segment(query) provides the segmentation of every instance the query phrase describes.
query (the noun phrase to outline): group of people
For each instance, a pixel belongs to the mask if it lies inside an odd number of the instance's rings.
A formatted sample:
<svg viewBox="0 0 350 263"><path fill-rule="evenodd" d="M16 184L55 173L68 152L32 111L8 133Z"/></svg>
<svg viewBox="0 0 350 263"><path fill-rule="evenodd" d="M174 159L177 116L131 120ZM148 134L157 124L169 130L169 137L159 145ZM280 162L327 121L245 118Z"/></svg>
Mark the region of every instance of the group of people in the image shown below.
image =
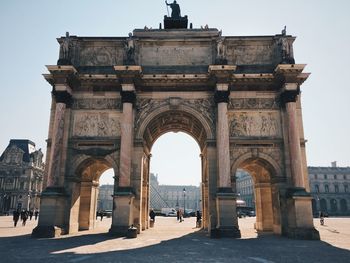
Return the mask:
<svg viewBox="0 0 350 263"><path fill-rule="evenodd" d="M15 210L13 213L14 228L15 227L16 227L19 220L20 218L22 222L22 226L25 226L28 219L29 217L29 220L32 220L33 215L36 221L39 215L39 211L38 210L32 211L34 210L29 210L29 211L25 209L20 210Z"/></svg>
<svg viewBox="0 0 350 263"><path fill-rule="evenodd" d="M196 227L200 227L201 225L201 221L202 219L201 214L199 210L197 210L196 213ZM178 210L177 211L177 221L181 222L180 223L184 221L183 217L184 217L183 211L180 209ZM152 208L149 214L150 218L154 225L156 215L153 209Z"/></svg>

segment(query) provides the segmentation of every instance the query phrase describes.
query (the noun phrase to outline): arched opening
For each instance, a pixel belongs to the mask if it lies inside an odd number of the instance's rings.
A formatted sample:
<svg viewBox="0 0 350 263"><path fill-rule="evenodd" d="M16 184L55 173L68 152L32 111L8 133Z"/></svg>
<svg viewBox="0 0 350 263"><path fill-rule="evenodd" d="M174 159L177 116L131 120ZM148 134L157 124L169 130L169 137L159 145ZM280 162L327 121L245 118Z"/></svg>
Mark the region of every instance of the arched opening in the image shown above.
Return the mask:
<svg viewBox="0 0 350 263"><path fill-rule="evenodd" d="M327 212L328 211L327 207L327 203L325 199L320 199L320 210L323 212Z"/></svg>
<svg viewBox="0 0 350 263"><path fill-rule="evenodd" d="M90 158L83 161L78 167L76 173L80 180L76 185L74 195L77 196L75 204L72 205L71 219L71 225L77 225L77 230L88 230L96 228L96 217L98 209L99 201L99 181L102 175L108 170L112 168L109 162L104 159L96 159ZM107 172L106 178L110 176L111 172Z"/></svg>
<svg viewBox="0 0 350 263"><path fill-rule="evenodd" d="M330 202L331 212L336 213L337 211L337 200L335 199L331 199Z"/></svg>
<svg viewBox="0 0 350 263"><path fill-rule="evenodd" d="M276 233L281 233L280 212L280 205L277 186L273 182L272 178L276 177L276 170L271 163L262 157L254 157L249 154L242 156L233 167L232 171L235 171L236 177L239 172L243 170L246 176L245 184L251 184L252 189L248 190L247 187L245 191L249 192L252 198L254 194L254 203L256 219L253 225L257 232L268 232L272 231ZM237 177L233 186L237 190ZM241 229L242 236L244 236L244 229Z"/></svg>
<svg viewBox="0 0 350 263"><path fill-rule="evenodd" d="M152 148L152 153L150 181L150 207L154 210L156 214L167 217L177 217L178 211L182 211L185 217L189 217L194 216L197 210L202 212L201 201L201 189L200 185L201 179L200 149L197 142L188 134L181 132L176 133L168 132L157 139ZM177 220L170 219L166 221L162 220L168 224L174 224Z"/></svg>
<svg viewBox="0 0 350 263"><path fill-rule="evenodd" d="M207 153L207 139L213 138L210 125L206 119L200 114L192 109L189 109L184 106L180 106L178 110L168 109L164 109L151 114L140 126L139 132L139 136L143 138L144 144L144 156L142 160L142 187L141 218L142 231L150 226L149 212L150 212L150 195L152 188L150 180L150 166L153 161L153 152L156 148L158 139L162 140L161 135L165 138L171 134L175 135L186 136L187 140L190 139L197 149L185 151L184 146L182 149L174 151L169 149L170 143L165 144L168 149L162 150L160 154L163 155L170 151L175 156L167 158L162 164L168 171L163 173L170 173L171 164L189 170L180 175L173 174L170 178L169 184L177 184L177 188L167 194L167 199L170 203L163 202L163 206L178 209L188 209L188 211L197 209L202 211L202 227L208 227L208 223L207 219L209 214L208 209L209 196L208 177L208 173L206 157ZM191 159L198 158L198 163L199 169L197 169L198 176L188 173L192 170L186 166L196 168L196 164L185 159L183 163L175 162L181 156L185 157L185 154L191 154ZM162 174L152 166L152 171L158 173L160 181ZM197 184L192 188L187 184L193 184ZM183 181L176 181L183 176ZM186 181L189 177L193 181ZM160 192L158 197L163 195ZM155 153L154 158L158 157ZM167 161L168 165L164 165ZM197 186L201 182L200 187Z"/></svg>
<svg viewBox="0 0 350 263"><path fill-rule="evenodd" d="M346 213L348 209L347 207L347 203L345 199L341 199L340 202L340 209L342 213Z"/></svg>
<svg viewBox="0 0 350 263"><path fill-rule="evenodd" d="M103 217L110 218L112 217L113 208L113 204L114 182L114 175L115 177L114 170L111 168L102 173L99 179L99 184L97 204L97 213L96 217L99 217L102 222Z"/></svg>

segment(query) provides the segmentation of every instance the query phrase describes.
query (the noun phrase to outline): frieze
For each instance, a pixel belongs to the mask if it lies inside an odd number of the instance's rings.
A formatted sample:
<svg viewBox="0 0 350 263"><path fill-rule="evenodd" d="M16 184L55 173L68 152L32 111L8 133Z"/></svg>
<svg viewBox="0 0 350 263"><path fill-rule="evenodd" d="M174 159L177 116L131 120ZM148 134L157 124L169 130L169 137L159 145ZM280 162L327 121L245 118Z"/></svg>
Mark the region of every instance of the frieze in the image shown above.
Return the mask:
<svg viewBox="0 0 350 263"><path fill-rule="evenodd" d="M81 114L75 114L73 130L73 136L84 137L103 137L116 136L120 136L120 125L119 120L117 116L112 116L107 113L83 113Z"/></svg>
<svg viewBox="0 0 350 263"><path fill-rule="evenodd" d="M275 109L279 109L278 102L279 101L275 98L237 98L233 99L230 99L229 104L228 106L229 110L254 109L270 109L268 110Z"/></svg>
<svg viewBox="0 0 350 263"><path fill-rule="evenodd" d="M241 112L239 113L234 113L230 118L230 136L235 137L281 137L281 126L279 117L279 113L267 112L252 113L248 112Z"/></svg>
<svg viewBox="0 0 350 263"><path fill-rule="evenodd" d="M228 44L226 54L227 60L236 65L245 65L258 64L256 63L263 64L269 64L273 61L274 57L274 47L269 45L232 45Z"/></svg>
<svg viewBox="0 0 350 263"><path fill-rule="evenodd" d="M100 110L117 109L121 109L121 100L120 98L108 99L104 98L102 99L74 99L73 105L73 109L77 110L81 109L96 110Z"/></svg>
<svg viewBox="0 0 350 263"><path fill-rule="evenodd" d="M86 47L81 49L80 54L80 58L79 65L82 66L100 66L115 65L122 64L123 62L123 49L117 47L113 47L109 46L110 47Z"/></svg>

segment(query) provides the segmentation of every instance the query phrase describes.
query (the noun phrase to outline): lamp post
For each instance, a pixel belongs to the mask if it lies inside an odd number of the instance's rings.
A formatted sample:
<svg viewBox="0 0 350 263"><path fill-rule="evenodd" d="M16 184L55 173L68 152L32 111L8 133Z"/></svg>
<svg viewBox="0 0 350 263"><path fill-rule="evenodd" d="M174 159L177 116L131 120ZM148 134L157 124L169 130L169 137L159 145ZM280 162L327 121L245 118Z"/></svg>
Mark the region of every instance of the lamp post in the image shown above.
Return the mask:
<svg viewBox="0 0 350 263"><path fill-rule="evenodd" d="M187 189L183 188L184 202L184 212L183 210L184 214L183 214L185 218L185 200L186 194L186 190Z"/></svg>

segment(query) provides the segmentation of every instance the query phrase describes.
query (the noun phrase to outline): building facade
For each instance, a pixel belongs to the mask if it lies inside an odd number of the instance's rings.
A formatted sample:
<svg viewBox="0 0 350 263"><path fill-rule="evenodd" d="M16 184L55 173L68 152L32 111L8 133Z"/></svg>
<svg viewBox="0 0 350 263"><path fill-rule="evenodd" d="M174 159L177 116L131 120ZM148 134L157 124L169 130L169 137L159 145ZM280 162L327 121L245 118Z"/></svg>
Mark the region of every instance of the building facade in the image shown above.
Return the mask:
<svg viewBox="0 0 350 263"><path fill-rule="evenodd" d="M236 174L236 187L239 198L245 202L245 206L251 207L255 209L255 201L254 190L253 185L254 187L253 179L248 172L247 172L243 170L238 170Z"/></svg>
<svg viewBox="0 0 350 263"><path fill-rule="evenodd" d="M308 173L310 185L310 191L313 198L312 201L312 207L314 216L317 216L321 211L326 213L331 216L350 216L350 167L337 167L334 161L330 167L308 167ZM254 206L254 184L251 177L248 173L241 171L242 172L237 172L236 177L237 192L240 196L242 200L246 201L247 206Z"/></svg>
<svg viewBox="0 0 350 263"><path fill-rule="evenodd" d="M150 206L154 209L159 211L163 208L168 208L183 209L195 211L202 210L201 205L201 192L199 186L185 185L161 185L159 184L157 175L150 173L150 185L151 183L150 192Z"/></svg>
<svg viewBox="0 0 350 263"><path fill-rule="evenodd" d="M22 210L20 209L34 210L39 209L40 204L40 200L43 184L44 164L42 160L43 158L43 154L40 149L36 151L34 142L27 140L12 139L9 144L0 157L0 213L5 214L17 209Z"/></svg>
<svg viewBox="0 0 350 263"><path fill-rule="evenodd" d="M325 212L331 216L350 216L350 167L337 167L335 161L331 167L308 167L309 175L310 187L311 193L313 197L312 203L313 211L314 215L318 215L320 211Z"/></svg>

